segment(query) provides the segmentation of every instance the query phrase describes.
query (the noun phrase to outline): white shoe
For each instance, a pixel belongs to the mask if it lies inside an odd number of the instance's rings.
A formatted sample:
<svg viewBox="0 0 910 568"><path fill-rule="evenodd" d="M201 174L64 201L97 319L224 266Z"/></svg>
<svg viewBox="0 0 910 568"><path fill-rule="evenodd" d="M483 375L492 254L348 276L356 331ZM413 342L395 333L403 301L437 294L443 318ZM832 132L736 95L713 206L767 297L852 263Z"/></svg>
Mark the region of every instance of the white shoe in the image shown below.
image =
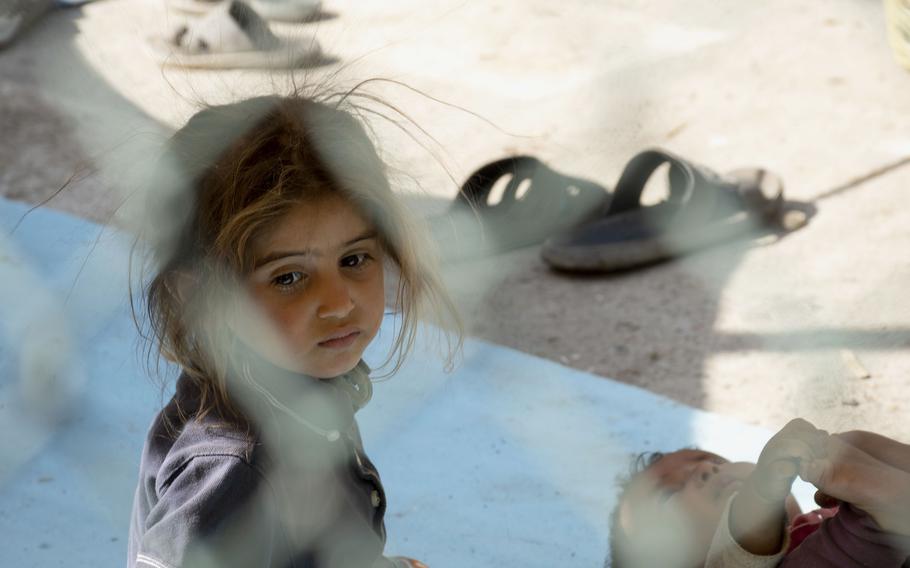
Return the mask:
<svg viewBox="0 0 910 568"><path fill-rule="evenodd" d="M268 20L287 22L299 22L305 20L314 16L320 12L322 4L321 0L251 0L250 3L252 8L264 18Z"/></svg>
<svg viewBox="0 0 910 568"><path fill-rule="evenodd" d="M296 34L291 38L277 37L270 29L267 23L242 0L230 0L221 4L202 17L180 26L168 36L149 38L150 45L162 65L196 68L222 69L235 68L294 68L309 64L318 64L323 56L319 45L315 38Z"/></svg>
<svg viewBox="0 0 910 568"><path fill-rule="evenodd" d="M269 20L287 22L300 22L316 15L321 9L322 4L321 0L249 0L248 5L264 19ZM224 0L170 0L170 4L173 8L189 14L200 15L223 3Z"/></svg>

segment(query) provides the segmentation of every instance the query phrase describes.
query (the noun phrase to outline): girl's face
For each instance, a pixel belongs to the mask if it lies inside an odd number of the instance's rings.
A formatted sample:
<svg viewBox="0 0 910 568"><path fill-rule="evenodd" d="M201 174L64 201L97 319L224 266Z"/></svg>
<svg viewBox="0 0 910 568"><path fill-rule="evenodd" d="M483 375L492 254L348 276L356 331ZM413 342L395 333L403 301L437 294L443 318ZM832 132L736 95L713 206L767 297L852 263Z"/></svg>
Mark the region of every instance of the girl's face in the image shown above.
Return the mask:
<svg viewBox="0 0 910 568"><path fill-rule="evenodd" d="M296 206L265 235L253 243L253 269L246 280L247 290L259 312L265 316L273 333L256 333L256 325L246 325L241 321L231 326L236 334L262 356L281 367L317 378L332 378L348 372L359 362L363 352L378 331L384 313L383 253L376 230L344 198L332 196Z"/></svg>

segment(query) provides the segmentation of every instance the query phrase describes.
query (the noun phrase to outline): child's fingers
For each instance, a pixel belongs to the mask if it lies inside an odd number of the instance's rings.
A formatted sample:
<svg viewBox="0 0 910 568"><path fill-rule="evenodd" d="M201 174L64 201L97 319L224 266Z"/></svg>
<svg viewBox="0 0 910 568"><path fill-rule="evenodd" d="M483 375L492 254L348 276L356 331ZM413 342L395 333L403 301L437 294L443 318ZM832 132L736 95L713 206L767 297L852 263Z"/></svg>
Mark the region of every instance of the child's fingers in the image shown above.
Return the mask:
<svg viewBox="0 0 910 568"><path fill-rule="evenodd" d="M779 459L771 464L771 474L778 479L790 479L794 478L798 475L800 468L799 466L800 460L788 459Z"/></svg>
<svg viewBox="0 0 910 568"><path fill-rule="evenodd" d="M800 432L813 432L818 430L813 424L802 418L796 418L787 423L781 431Z"/></svg>
<svg viewBox="0 0 910 568"><path fill-rule="evenodd" d="M759 496L770 502L775 502L784 499L790 492L791 486L800 469L800 460L786 457L766 463L761 467L756 469L751 476L753 485Z"/></svg>
<svg viewBox="0 0 910 568"><path fill-rule="evenodd" d="M819 429L804 419L794 419L784 427L781 433L786 437L798 439L808 446L815 457L822 457L826 455L827 451L827 439L830 435L824 430Z"/></svg>
<svg viewBox="0 0 910 568"><path fill-rule="evenodd" d="M808 482L823 490L830 485L831 479L834 473L834 466L830 460L825 457L820 459L811 459L802 461L800 465L799 477Z"/></svg>
<svg viewBox="0 0 910 568"><path fill-rule="evenodd" d="M808 460L815 459L817 455L813 450L812 446L804 440L800 438L781 436L775 436L765 447L759 459L759 465L766 464L771 464L783 460Z"/></svg>
<svg viewBox="0 0 910 568"><path fill-rule="evenodd" d="M756 489L760 496L771 502L776 502L785 498L790 492L792 484L799 472L799 460L789 459L780 459L770 464L767 475L761 475L756 481Z"/></svg>
<svg viewBox="0 0 910 568"><path fill-rule="evenodd" d="M828 436L805 420L795 419L790 422L767 443L760 456L756 470L751 476L756 490L763 498L773 501L785 498L789 492L794 479L803 469L803 463L811 462L826 454L824 441Z"/></svg>

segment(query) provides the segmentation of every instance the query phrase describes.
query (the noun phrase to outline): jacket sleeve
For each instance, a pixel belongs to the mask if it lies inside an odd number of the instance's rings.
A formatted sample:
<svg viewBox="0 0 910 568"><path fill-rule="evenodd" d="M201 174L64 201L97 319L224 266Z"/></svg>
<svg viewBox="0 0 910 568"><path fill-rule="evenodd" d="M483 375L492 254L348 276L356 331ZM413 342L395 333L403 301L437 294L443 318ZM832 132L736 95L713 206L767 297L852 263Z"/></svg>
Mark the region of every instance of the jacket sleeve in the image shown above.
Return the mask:
<svg viewBox="0 0 910 568"><path fill-rule="evenodd" d="M729 516L735 494L728 500L723 514L716 530L706 559L705 568L773 568L779 565L789 544L789 535L785 533L785 538L781 550L774 555L764 556L755 555L742 548L733 537L729 525Z"/></svg>
<svg viewBox="0 0 910 568"><path fill-rule="evenodd" d="M158 500L149 513L145 532L141 539L135 563L140 568L170 568L204 566L235 567L267 567L273 564L277 527L274 500L261 473L248 463L233 455L206 455L192 457L166 481L158 491Z"/></svg>
<svg viewBox="0 0 910 568"><path fill-rule="evenodd" d="M878 568L899 568L910 555L910 537L895 535L882 531L871 517L848 504L843 504L835 516L822 522L820 528L808 537L786 557L781 566L787 568L857 568L871 566Z"/></svg>

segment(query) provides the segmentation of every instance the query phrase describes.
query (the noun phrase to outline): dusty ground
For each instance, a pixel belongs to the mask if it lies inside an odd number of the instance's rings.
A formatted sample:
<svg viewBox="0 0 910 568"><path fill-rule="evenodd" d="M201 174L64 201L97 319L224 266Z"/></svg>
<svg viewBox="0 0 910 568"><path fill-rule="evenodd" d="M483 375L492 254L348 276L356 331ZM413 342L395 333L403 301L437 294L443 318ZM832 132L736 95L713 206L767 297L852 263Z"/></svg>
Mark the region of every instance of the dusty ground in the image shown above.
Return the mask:
<svg viewBox="0 0 910 568"><path fill-rule="evenodd" d="M446 268L446 277L466 312L473 335L657 392L692 405L774 428L795 414L806 416L829 428L865 427L910 440L910 299L910 215L906 207L910 164L910 73L895 65L885 40L882 4L868 0L772 1L762 3L672 2L583 1L501 0L495 2L392 0L377 2L332 0L319 22L275 27L283 34L313 33L338 63L296 74L304 83L332 78L340 85L375 76L405 82L425 95L387 83L370 87L434 135L421 146L408 141L385 122L377 126L392 165L416 179L399 178L420 211L440 211L457 191L455 183L483 163L510 153L531 153L564 171L613 185L627 159L644 147L659 145L721 170L744 165L764 165L784 177L788 197L818 208L808 226L781 239L724 246L671 263L614 276L573 277L548 271L533 248ZM107 223L128 192L131 167L191 113L195 100L226 100L255 92L282 91L291 82L287 73L162 71L147 51L144 40L179 19L158 0L108 0L74 11L57 11L0 56L0 193L35 203L54 193L74 172L79 179L48 205ZM443 167L430 154L435 147Z"/></svg>

